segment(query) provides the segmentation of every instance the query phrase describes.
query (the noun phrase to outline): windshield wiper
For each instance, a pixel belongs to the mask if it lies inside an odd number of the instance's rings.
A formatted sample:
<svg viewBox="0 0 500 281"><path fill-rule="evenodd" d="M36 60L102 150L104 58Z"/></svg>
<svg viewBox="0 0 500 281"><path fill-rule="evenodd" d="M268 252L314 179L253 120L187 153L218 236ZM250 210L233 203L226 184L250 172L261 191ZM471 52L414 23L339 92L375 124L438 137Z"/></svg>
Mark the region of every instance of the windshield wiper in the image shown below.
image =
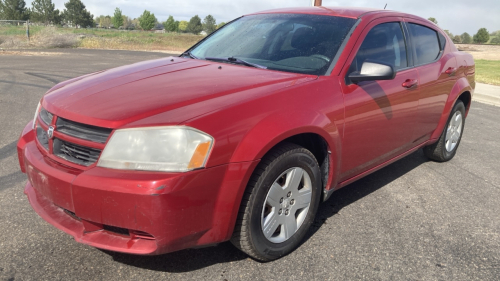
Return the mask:
<svg viewBox="0 0 500 281"><path fill-rule="evenodd" d="M267 67L265 66L260 65L248 62L234 57L224 58L210 57L206 57L203 59L213 61L219 61L226 62L243 65L258 68L263 69L267 69Z"/></svg>
<svg viewBox="0 0 500 281"><path fill-rule="evenodd" d="M184 52L184 53L180 55L183 56L188 56L193 59L200 59L194 55L189 51L186 51L188 52Z"/></svg>

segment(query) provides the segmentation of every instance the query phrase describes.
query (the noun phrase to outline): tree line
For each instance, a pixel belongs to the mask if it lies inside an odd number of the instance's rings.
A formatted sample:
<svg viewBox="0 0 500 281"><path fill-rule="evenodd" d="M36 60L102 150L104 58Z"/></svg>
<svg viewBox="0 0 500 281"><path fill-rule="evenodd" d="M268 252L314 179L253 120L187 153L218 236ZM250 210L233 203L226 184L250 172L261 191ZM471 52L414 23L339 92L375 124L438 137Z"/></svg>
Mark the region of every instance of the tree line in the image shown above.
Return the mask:
<svg viewBox="0 0 500 281"><path fill-rule="evenodd" d="M141 16L135 19L132 19L122 13L121 9L116 8L113 16L105 15L107 16L102 15L95 18L96 25L102 28L112 28L127 29L131 30L136 29L150 30L154 28L159 29L164 29L169 32L178 32L198 34L204 30L208 35L225 24L224 22L217 24L215 18L211 15L206 16L202 22L201 18L197 15L193 16L189 21L176 21L173 16L169 16L165 22L159 22L152 12L145 10Z"/></svg>
<svg viewBox="0 0 500 281"><path fill-rule="evenodd" d="M168 32L181 32L197 34L203 31L209 34L224 25L224 22L217 24L215 18L211 15L206 16L203 20L197 15L193 16L189 21L177 21L170 15L165 22L161 23L157 20L154 14L149 11L145 10L140 17L132 19L123 14L121 9L116 8L113 16L106 16L102 15L95 18L87 9L81 0L69 0L64 4L65 8L63 11L59 11L51 0L34 0L31 4L31 8L26 7L26 2L23 0L0 0L0 19L5 20L28 20L45 24L59 25L64 24L82 27L93 27L125 29L134 29L151 30L155 28L160 29L164 28Z"/></svg>
<svg viewBox="0 0 500 281"><path fill-rule="evenodd" d="M461 44L459 43L467 44L474 43L478 44L482 44L486 43L490 40L490 36L494 36L490 43L495 44L500 44L500 31L493 32L490 34L486 28L480 28L477 33L472 36L466 32L465 32L460 35L453 35L448 29L443 31L451 38L454 43ZM427 19L437 25L438 23L434 16Z"/></svg>
<svg viewBox="0 0 500 281"><path fill-rule="evenodd" d="M5 20L30 20L34 22L39 22L47 24L59 24L63 23L71 25L77 25L83 27L90 27L94 26L93 15L88 11L83 3L79 0L70 0L64 4L65 8L63 11L59 11L55 6L51 0L34 0L31 5L31 8L27 8L24 0L0 0L0 19Z"/></svg>
<svg viewBox="0 0 500 281"><path fill-rule="evenodd" d="M145 10L139 18L132 19L124 15L120 9L116 8L113 16L99 16L95 18L87 9L81 0L69 0L64 4L65 8L61 11L57 10L52 0L34 0L31 4L31 8L26 7L26 2L23 0L0 0L0 19L5 20L29 20L33 22L37 22L56 25L65 24L72 26L87 27L93 27L98 26L102 28L134 29L151 30L155 28L160 29L164 29L169 32L181 32L197 34L203 31L209 34L224 25L224 22L217 24L215 18L211 15L206 16L203 20L197 15L193 16L189 21L177 21L170 15L165 22L161 23L157 20L154 14L149 11ZM453 41L455 43L477 43L481 44L486 43L490 40L490 34L486 28L480 28L477 33L472 36L466 32L460 35L454 35L447 30L444 30ZM500 30L491 34L492 38L491 43L496 44L500 44ZM432 17L428 19L437 25L438 23L436 19Z"/></svg>

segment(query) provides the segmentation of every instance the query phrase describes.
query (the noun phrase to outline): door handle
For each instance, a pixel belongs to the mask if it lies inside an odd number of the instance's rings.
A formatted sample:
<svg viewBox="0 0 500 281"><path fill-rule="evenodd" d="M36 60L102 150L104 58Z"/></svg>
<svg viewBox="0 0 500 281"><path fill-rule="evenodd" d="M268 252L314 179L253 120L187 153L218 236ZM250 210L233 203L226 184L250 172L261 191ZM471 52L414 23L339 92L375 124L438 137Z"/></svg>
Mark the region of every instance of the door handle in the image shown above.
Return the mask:
<svg viewBox="0 0 500 281"><path fill-rule="evenodd" d="M418 82L418 80L414 79L406 79L405 82L402 83L402 87L409 89L413 88L413 87L417 86Z"/></svg>
<svg viewBox="0 0 500 281"><path fill-rule="evenodd" d="M447 74L451 76L451 75L455 74L455 73L457 70L458 69L454 67L450 67L444 72Z"/></svg>

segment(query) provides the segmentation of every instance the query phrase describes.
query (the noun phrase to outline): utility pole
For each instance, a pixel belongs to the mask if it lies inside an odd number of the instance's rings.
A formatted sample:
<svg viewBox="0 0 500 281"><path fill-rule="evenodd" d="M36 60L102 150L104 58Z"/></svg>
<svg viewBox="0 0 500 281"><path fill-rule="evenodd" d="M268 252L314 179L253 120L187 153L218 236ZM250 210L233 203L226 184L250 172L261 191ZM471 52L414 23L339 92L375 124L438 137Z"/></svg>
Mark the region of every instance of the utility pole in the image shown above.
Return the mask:
<svg viewBox="0 0 500 281"><path fill-rule="evenodd" d="M321 6L322 4L322 0L312 0L312 6Z"/></svg>

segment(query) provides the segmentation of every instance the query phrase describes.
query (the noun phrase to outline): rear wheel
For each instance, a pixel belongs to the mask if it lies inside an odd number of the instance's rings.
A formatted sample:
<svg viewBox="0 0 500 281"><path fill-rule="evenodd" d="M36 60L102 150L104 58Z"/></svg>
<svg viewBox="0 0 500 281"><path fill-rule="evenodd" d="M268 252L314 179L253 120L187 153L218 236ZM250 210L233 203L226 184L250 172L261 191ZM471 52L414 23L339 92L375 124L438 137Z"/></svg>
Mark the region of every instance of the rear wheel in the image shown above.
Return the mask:
<svg viewBox="0 0 500 281"><path fill-rule="evenodd" d="M437 143L424 147L424 154L429 158L435 161L441 162L445 162L451 160L455 155L461 140L462 135L464 127L465 119L465 107L462 101L458 101L453 108L451 112L446 126Z"/></svg>
<svg viewBox="0 0 500 281"><path fill-rule="evenodd" d="M276 259L289 253L299 246L313 221L320 201L321 189L321 181L319 165L311 152L304 148L294 144L284 144L274 149L264 157L252 176L243 199L237 224L231 242L238 248L254 258L263 261L268 261Z"/></svg>

